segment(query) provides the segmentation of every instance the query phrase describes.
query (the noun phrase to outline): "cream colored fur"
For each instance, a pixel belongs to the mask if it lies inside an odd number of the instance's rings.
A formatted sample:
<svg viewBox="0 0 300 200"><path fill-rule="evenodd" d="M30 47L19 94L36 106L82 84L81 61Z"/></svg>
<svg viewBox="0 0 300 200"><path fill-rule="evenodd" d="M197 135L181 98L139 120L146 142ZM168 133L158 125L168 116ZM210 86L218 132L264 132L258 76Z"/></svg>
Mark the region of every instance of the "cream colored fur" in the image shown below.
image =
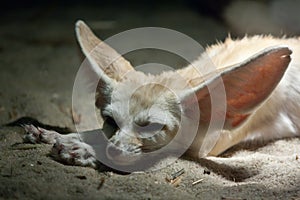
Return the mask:
<svg viewBox="0 0 300 200"><path fill-rule="evenodd" d="M210 153L210 155L217 155L234 145L242 141L248 140L255 140L259 142L264 142L280 138L291 137L298 135L300 135L299 129L300 125L300 103L300 83L299 79L300 75L300 38L274 38L271 36L254 36L252 37L245 37L239 40L232 40L231 38L227 38L224 43L220 43L209 47L206 50L207 55L217 67L219 69L239 63L260 51L271 46L282 45L288 46L293 52L290 58L292 58L286 73L281 81L273 93L256 112L252 114L251 118L242 126L236 130L228 131L223 131L221 137L215 147ZM181 70L181 74L187 77L193 77L198 75L191 66L190 66ZM197 66L202 64L203 60L200 59L191 64Z"/></svg>
<svg viewBox="0 0 300 200"><path fill-rule="evenodd" d="M113 146L123 153L113 158L121 163L129 160L125 156L137 157L143 151L147 152L167 145L173 138L180 125L180 116L183 111L180 106L180 98L190 89L177 78L179 73L193 87L203 84L205 80L199 76L199 72L193 66L200 67L205 73L203 77L211 78L214 72L220 73L229 67L242 62L265 49L275 46L286 46L292 50L291 61L285 74L276 88L268 98L262 102L240 126L226 130L219 130L220 136L216 144L208 148L210 152L209 155L218 155L234 145L246 140L268 141L274 139L290 137L299 135L300 113L300 79L300 42L299 38L287 39L283 38L277 39L270 36L263 36L245 37L240 40L233 40L229 38L224 42L208 47L203 55L188 67L174 72L166 72L156 76L148 75L135 71L126 60L106 45L101 48L96 47L102 41L95 37L88 27L80 20L76 26L78 40L84 53L90 61L92 67L101 80L98 98L102 102L99 107L104 118L113 118L120 128L110 140ZM151 136L142 134L134 128L135 124L142 126L148 123L153 124L160 124L164 125ZM189 151L191 156L198 157L198 152L203 141L203 134L200 126L197 136ZM107 65L111 51L114 57L119 56L119 64ZM212 63L218 68L214 71L208 66ZM173 90L169 90L157 84L159 83ZM189 137L188 131L185 137ZM101 59L106 59L105 63Z"/></svg>

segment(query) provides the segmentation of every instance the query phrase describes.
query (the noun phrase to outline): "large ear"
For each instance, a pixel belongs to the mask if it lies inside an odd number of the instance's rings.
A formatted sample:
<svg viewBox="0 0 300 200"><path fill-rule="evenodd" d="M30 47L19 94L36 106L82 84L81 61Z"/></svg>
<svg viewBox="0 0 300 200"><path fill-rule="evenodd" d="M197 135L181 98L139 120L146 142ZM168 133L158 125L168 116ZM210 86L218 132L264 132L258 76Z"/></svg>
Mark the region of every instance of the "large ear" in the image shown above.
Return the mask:
<svg viewBox="0 0 300 200"><path fill-rule="evenodd" d="M90 65L93 72L97 74L98 78L107 83L113 81L121 81L123 76L129 71L134 69L129 62L112 48L95 36L91 30L83 21L80 20L76 22L76 36L79 44L83 53L88 60Z"/></svg>
<svg viewBox="0 0 300 200"><path fill-rule="evenodd" d="M131 70L134 70L130 63L116 51L104 42L97 38L91 30L83 21L80 20L76 22L76 26L75 30L77 39L83 53L86 57L86 60L82 63L81 72L84 76L85 80L80 80L85 86L87 90L94 89L94 87L91 88L90 86L96 86L96 101L95 103L98 108L100 108L104 105L110 101L110 90L114 87L116 83L122 81L125 74Z"/></svg>
<svg viewBox="0 0 300 200"><path fill-rule="evenodd" d="M192 93L196 95L201 115L199 120L207 124L211 120L219 120L217 119L213 119L211 111L212 111L212 104L210 92L213 93L215 90L225 88L226 100L225 120L224 129L232 129L242 124L270 95L282 78L291 60L290 56L292 51L286 47L274 47L265 50L251 57L244 62L234 66L225 68L225 70L219 74L207 80L203 83L193 88L189 93L189 95L185 95L185 102L190 103L196 103L189 99ZM213 105L217 107L213 112L222 112L222 110L218 110L218 105ZM212 95L217 98L219 94Z"/></svg>

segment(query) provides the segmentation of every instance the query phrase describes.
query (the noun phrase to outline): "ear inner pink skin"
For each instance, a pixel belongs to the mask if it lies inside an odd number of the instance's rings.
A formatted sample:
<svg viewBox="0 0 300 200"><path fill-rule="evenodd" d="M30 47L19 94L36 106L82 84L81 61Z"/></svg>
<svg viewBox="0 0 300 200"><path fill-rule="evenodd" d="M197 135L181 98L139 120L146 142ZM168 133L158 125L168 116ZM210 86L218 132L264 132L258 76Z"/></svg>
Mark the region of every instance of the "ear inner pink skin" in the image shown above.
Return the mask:
<svg viewBox="0 0 300 200"><path fill-rule="evenodd" d="M226 93L227 105L225 126L232 128L239 126L244 121L248 118L262 102L268 98L282 78L291 60L290 55L292 52L287 48L276 48L278 49L273 49L266 52L262 53L237 67L231 70L226 72L221 75ZM211 88L218 87L219 83L214 79L211 83L197 91L196 94L201 112L201 121L205 123L209 122L211 120L218 120L216 119L211 119L211 99L208 88L211 84Z"/></svg>

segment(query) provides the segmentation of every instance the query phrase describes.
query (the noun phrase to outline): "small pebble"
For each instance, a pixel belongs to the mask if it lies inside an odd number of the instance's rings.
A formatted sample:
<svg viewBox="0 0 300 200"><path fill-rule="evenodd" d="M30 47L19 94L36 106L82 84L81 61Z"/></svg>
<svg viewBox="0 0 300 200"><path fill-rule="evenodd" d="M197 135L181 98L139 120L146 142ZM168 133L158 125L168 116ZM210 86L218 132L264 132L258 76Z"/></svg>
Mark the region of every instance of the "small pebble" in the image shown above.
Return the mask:
<svg viewBox="0 0 300 200"><path fill-rule="evenodd" d="M204 169L203 175L204 174L208 174L209 176L211 172L207 169Z"/></svg>
<svg viewBox="0 0 300 200"><path fill-rule="evenodd" d="M78 175L75 177L82 180L86 180L88 178L86 176L82 175Z"/></svg>

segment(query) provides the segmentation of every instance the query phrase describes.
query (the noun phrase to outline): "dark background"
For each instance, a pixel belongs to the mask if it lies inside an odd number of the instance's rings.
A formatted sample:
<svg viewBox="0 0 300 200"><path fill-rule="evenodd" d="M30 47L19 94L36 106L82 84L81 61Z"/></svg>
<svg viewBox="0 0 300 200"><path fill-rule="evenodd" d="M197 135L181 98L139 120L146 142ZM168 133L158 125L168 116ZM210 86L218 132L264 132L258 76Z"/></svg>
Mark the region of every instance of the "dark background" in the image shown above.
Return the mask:
<svg viewBox="0 0 300 200"><path fill-rule="evenodd" d="M0 199L200 199L297 199L300 195L299 159L294 156L299 154L300 141L296 138L290 141L282 140L253 151L249 150L237 151L238 155L227 158L216 158L216 162L210 160L196 162L180 159L171 165L159 171L122 176L114 173L101 173L91 168L67 166L52 159L49 155L52 145L40 144L24 144L22 138L25 133L22 128L1 126L26 115L46 124L62 127L74 128L72 117L72 92L74 80L81 62L74 32L75 20L83 19L102 40L126 30L139 27L152 26L169 28L184 33L200 43L203 47L224 40L230 32L232 37L244 37L244 35L263 34L298 36L300 32L299 13L300 8L298 0L255 0L251 1L237 0L218 0L130 1L113 0L101 1L86 1L72 0L64 1L36 0L20 1L12 0L10 1L1 1L0 5ZM134 66L150 62L163 63L175 68L184 67L186 63L172 54L160 51L145 50L131 53L125 56ZM174 187L165 180L166 177L183 168L187 171L178 187ZM193 187L191 183L200 179L204 180ZM175 48L179 45L173 44Z"/></svg>

